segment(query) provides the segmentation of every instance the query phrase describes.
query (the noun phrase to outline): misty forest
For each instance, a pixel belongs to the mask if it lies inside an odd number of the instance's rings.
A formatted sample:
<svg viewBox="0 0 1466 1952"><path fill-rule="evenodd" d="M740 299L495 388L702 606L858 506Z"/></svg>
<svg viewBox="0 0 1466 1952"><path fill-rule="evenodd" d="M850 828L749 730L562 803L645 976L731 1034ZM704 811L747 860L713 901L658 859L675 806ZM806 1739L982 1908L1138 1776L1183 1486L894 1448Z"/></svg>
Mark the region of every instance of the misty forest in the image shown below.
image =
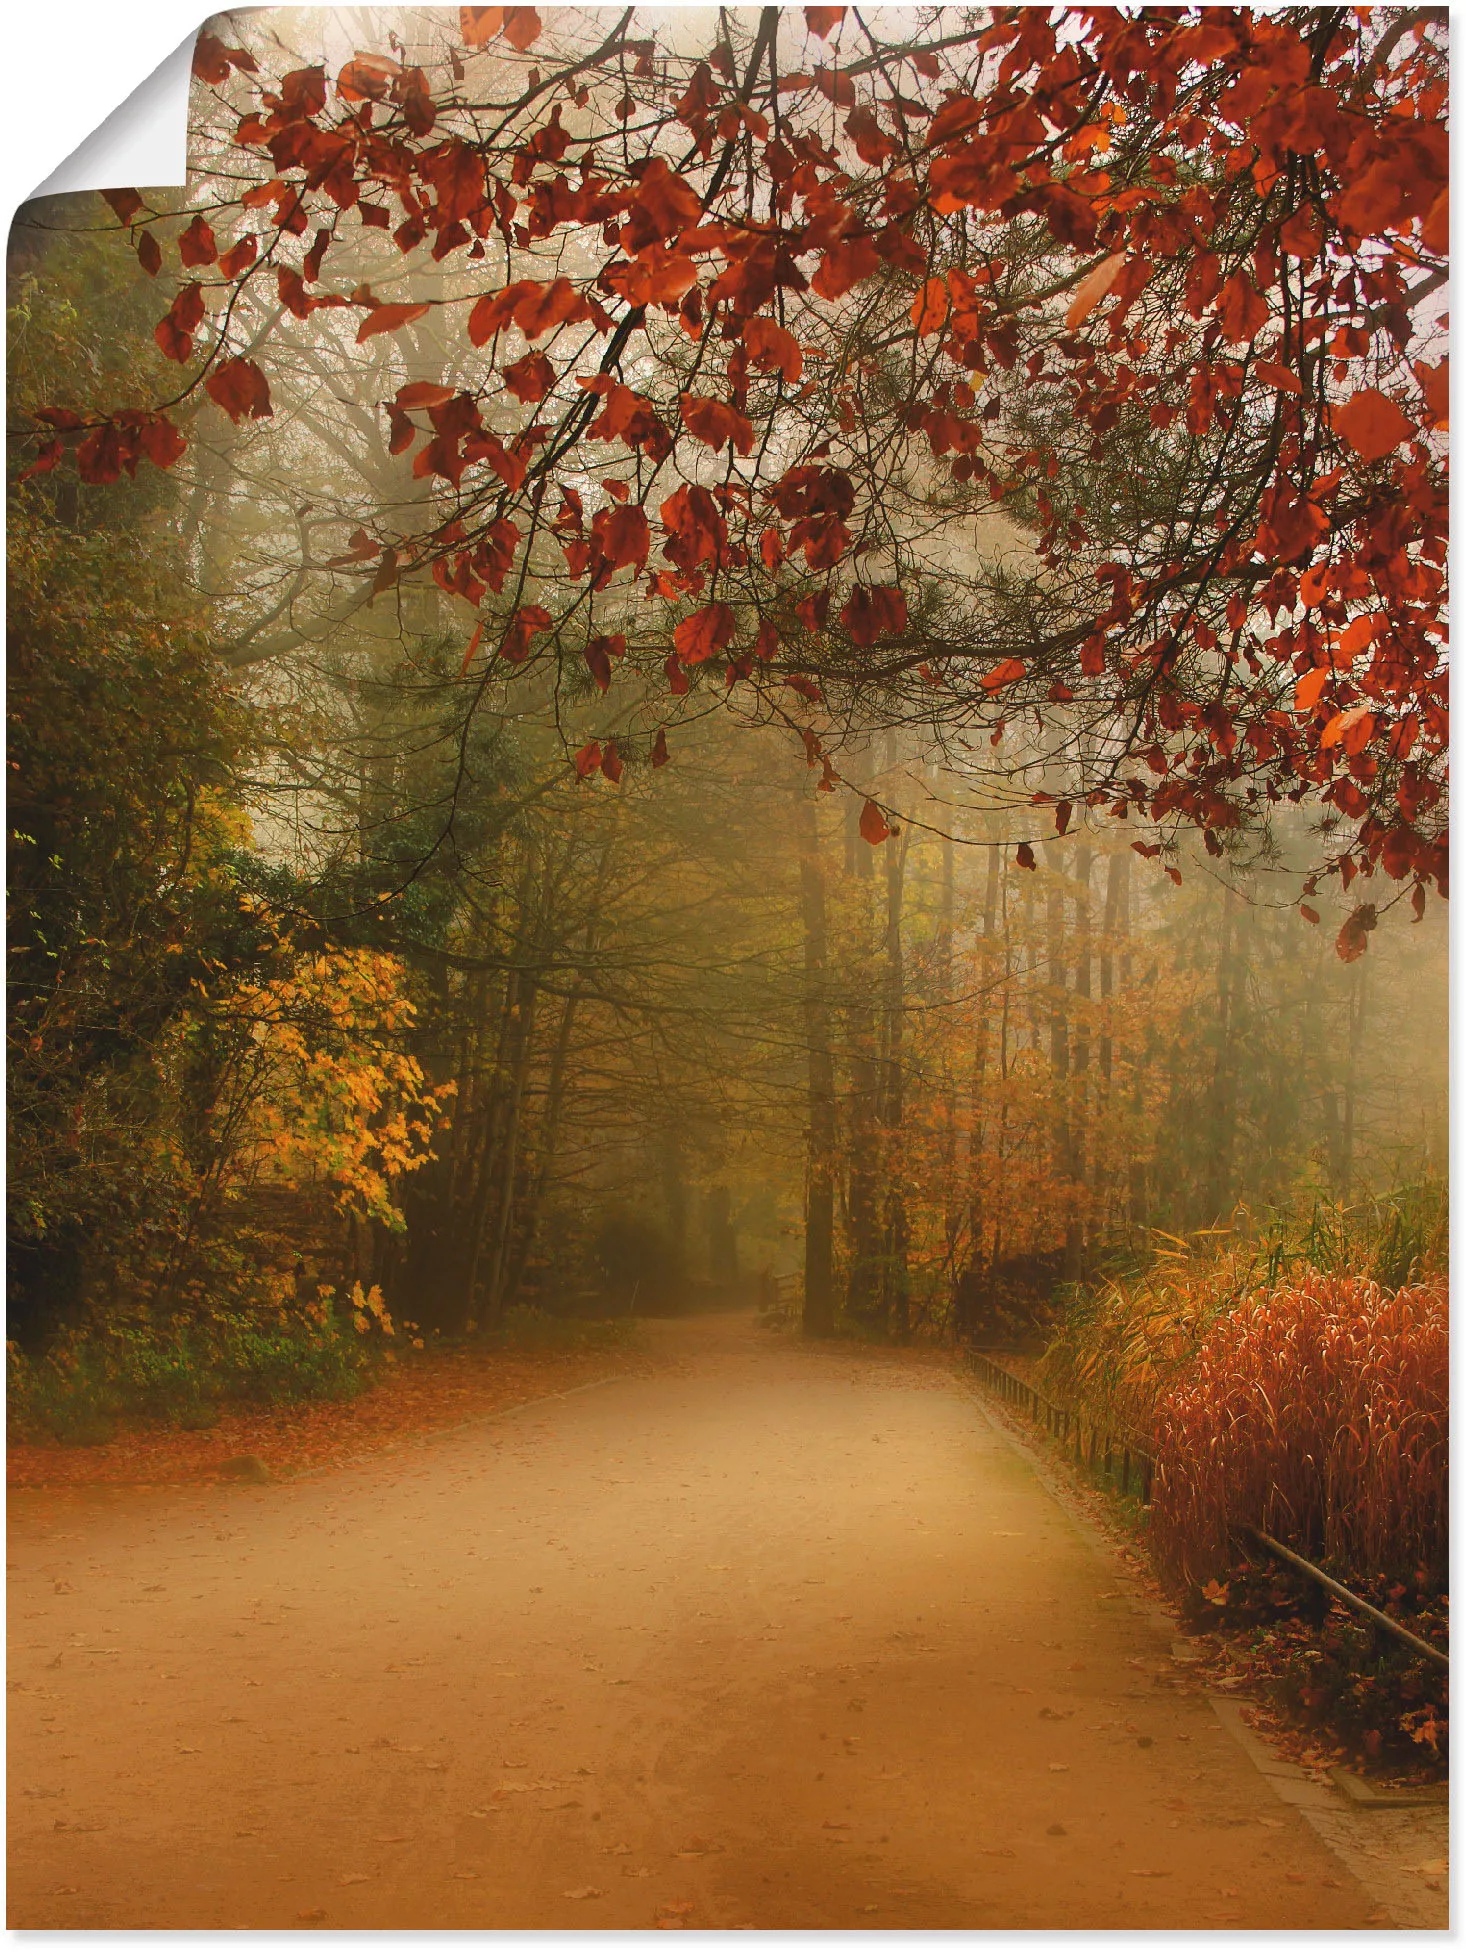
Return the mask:
<svg viewBox="0 0 1466 1952"><path fill-rule="evenodd" d="M340 1577L393 1670L453 1640L354 1540L353 1500L440 1580L491 1576L459 1626L507 1609L472 1671L485 1763L448 1702L395 1722L269 1823L187 1843L191 1792L92 1788L134 1837L135 1888L99 1838L17 1818L13 1926L1114 1926L1435 1923L1429 1864L1392 1896L1280 1805L1213 1716L1198 1676L1252 1698L1301 1779L1357 1770L1426 1796L1446 1765L1446 26L1429 10L264 8L215 17L197 37L186 188L117 187L24 205L9 240L9 1392L22 1562L68 1593L62 1521L101 1557L103 1609L190 1536L236 1538L261 1592ZM665 1714L688 1714L698 1659L606 1651L621 1548L675 1582L749 1699L658 1751L578 1710L552 1609ZM237 1699L205 1653L225 1614L198 1608L197 1679L128 1712L171 1770L191 1717L329 1730L325 1598L318 1638ZM1151 1660L1079 1547L1051 1536L1012 1448L1058 1472L1136 1603L1169 1606L1199 1668L1128 1710L1071 1664ZM923 1818L873 1770L939 1770L912 1662L952 1614L942 1713L992 1729L989 1774ZM720 1642L828 1579L853 1609L786 1659ZM347 1859L348 1809L418 1836L414 1870ZM441 1717L465 1750L409 1797L391 1774ZM548 1786L601 1774L597 1743L621 1758L582 1806L512 1795L518 1748ZM845 1663L871 1706L827 1743L799 1689L848 1693ZM1172 1755L1167 1717L1245 1815L1217 1820ZM681 1753L736 1739L739 1815ZM1092 1763L1124 1778L1087 1853L1077 1783ZM535 1749L541 1680L590 1766ZM581 1595L536 1570L542 1533L596 1567ZM1189 1814L1126 1872L1094 1870L1160 1816ZM1008 1589L1033 1605L976 1657L970 1637ZM713 1588L746 1554L764 1570L725 1621ZM85 1722L104 1698L68 1655L64 1711ZM535 1424L483 1419L616 1378ZM903 1642L888 1685L848 1636ZM145 1676L154 1653L77 1613ZM459 1824L446 1871L426 1793ZM992 1661L1007 1707L965 1701ZM923 1525L959 1529L918 1564Z"/></svg>

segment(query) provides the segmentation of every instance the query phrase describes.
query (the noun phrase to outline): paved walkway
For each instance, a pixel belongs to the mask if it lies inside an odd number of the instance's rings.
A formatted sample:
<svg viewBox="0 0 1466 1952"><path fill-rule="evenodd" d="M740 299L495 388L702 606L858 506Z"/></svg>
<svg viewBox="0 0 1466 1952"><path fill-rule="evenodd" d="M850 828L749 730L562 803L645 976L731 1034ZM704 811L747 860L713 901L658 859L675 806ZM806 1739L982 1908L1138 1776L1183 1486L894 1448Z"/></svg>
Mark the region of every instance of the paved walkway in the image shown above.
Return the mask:
<svg viewBox="0 0 1466 1952"><path fill-rule="evenodd" d="M729 1317L662 1326L672 1364L313 1479L190 1490L12 1497L10 1925L35 1928L597 1928L1351 1928L1384 1921L1364 1890L1228 1736L1116 1569L949 1371L882 1352L793 1344Z"/></svg>

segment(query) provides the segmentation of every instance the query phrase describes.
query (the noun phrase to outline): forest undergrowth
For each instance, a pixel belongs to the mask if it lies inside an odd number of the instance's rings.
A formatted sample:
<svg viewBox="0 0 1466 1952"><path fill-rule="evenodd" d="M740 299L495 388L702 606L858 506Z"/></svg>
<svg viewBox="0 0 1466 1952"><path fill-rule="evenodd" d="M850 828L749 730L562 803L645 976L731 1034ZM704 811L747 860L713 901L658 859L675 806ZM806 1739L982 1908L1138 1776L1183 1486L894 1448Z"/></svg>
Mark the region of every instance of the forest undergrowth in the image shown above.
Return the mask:
<svg viewBox="0 0 1466 1952"><path fill-rule="evenodd" d="M618 1321L550 1322L532 1310L515 1310L494 1336L396 1346L379 1331L360 1337L352 1326L298 1324L214 1344L182 1333L167 1342L140 1335L130 1348L86 1346L69 1378L58 1359L36 1368L11 1351L8 1480L12 1487L172 1484L204 1481L248 1458L279 1477L322 1467L645 1366L649 1359L634 1324Z"/></svg>
<svg viewBox="0 0 1466 1952"><path fill-rule="evenodd" d="M1449 1618L1447 1241L1444 1187L1426 1179L1349 1208L1323 1202L1260 1226L1252 1215L1190 1240L1165 1236L1151 1265L1072 1292L1055 1337L1032 1373L1039 1388L1143 1435L1155 1451L1155 1484L1144 1535L1162 1586L1232 1682L1261 1689L1294 1723L1333 1741L1358 1760L1429 1776L1446 1770L1449 1696L1444 1672L1268 1554L1247 1535L1252 1526L1280 1540L1429 1643L1446 1648Z"/></svg>

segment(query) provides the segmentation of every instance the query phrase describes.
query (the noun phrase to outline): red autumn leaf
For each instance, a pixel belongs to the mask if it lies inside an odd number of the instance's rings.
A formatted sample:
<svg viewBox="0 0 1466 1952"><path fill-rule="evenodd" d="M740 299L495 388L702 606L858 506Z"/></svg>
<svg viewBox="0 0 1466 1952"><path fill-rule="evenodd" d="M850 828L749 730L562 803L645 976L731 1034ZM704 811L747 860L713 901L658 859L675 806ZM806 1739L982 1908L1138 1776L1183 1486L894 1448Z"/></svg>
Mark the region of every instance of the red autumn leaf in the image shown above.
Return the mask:
<svg viewBox="0 0 1466 1952"><path fill-rule="evenodd" d="M374 306L362 321L355 339L360 344L381 333L396 330L426 315L431 307L425 303L388 303Z"/></svg>
<svg viewBox="0 0 1466 1952"><path fill-rule="evenodd" d="M1299 680L1295 689L1294 700L1295 710L1300 713L1309 713L1318 701L1331 675L1329 667L1321 666L1309 670Z"/></svg>
<svg viewBox="0 0 1466 1952"><path fill-rule="evenodd" d="M682 420L693 436L716 450L731 444L740 455L748 455L753 447L753 426L746 417L721 401L683 393L680 397Z"/></svg>
<svg viewBox="0 0 1466 1952"><path fill-rule="evenodd" d="M677 625L674 635L676 653L683 664L692 665L704 662L721 652L731 640L735 630L735 618L732 609L725 603L715 602L694 613Z"/></svg>
<svg viewBox="0 0 1466 1952"><path fill-rule="evenodd" d="M590 317L589 308L573 284L565 278L556 278L549 286L533 284L515 306L514 321L527 338L533 339L563 323L572 322Z"/></svg>
<svg viewBox="0 0 1466 1952"><path fill-rule="evenodd" d="M609 265L602 275L602 282L633 305L670 304L682 299L698 281L696 266L690 258L654 242L628 262Z"/></svg>
<svg viewBox="0 0 1466 1952"><path fill-rule="evenodd" d="M614 741L608 743L601 757L600 768L602 775L613 784L619 783L624 771L624 765L619 755Z"/></svg>
<svg viewBox="0 0 1466 1952"><path fill-rule="evenodd" d="M544 289L532 281L514 281L498 292L480 298L471 312L468 323L468 336L474 346L479 347L487 343L496 333L512 323L516 307L525 296Z"/></svg>
<svg viewBox="0 0 1466 1952"><path fill-rule="evenodd" d="M91 485L109 485L117 481L124 468L131 475L135 470L135 459L131 442L126 442L118 425L109 422L92 431L81 443L77 451L77 468L80 479Z"/></svg>
<svg viewBox="0 0 1466 1952"><path fill-rule="evenodd" d="M143 230L137 236L137 253L140 265L150 277L158 276L162 263L161 248L151 231Z"/></svg>
<svg viewBox="0 0 1466 1952"><path fill-rule="evenodd" d="M504 37L519 52L526 51L539 36L543 28L541 17L534 7L506 7L504 11Z"/></svg>
<svg viewBox="0 0 1466 1952"><path fill-rule="evenodd" d="M337 78L337 92L345 101L380 100L385 98L393 81L402 73L401 64L386 57L367 53L359 53L343 66Z"/></svg>
<svg viewBox="0 0 1466 1952"><path fill-rule="evenodd" d="M908 619L907 606L903 593L896 587L858 585L840 612L840 619L854 643L863 646L873 645L877 638L904 630Z"/></svg>
<svg viewBox="0 0 1466 1952"><path fill-rule="evenodd" d="M418 410L444 406L457 397L455 389L441 383L422 381L408 383L399 389L394 398L395 407L404 410Z"/></svg>
<svg viewBox="0 0 1466 1952"><path fill-rule="evenodd" d="M649 525L645 512L638 503L626 506L615 506L598 511L591 524L592 543L598 547L608 575L621 566L633 566L640 571L645 565L650 545Z"/></svg>
<svg viewBox="0 0 1466 1952"><path fill-rule="evenodd" d="M204 301L201 285L191 281L179 290L168 313L155 329L154 338L164 356L183 365L192 356L193 335L204 317Z"/></svg>
<svg viewBox="0 0 1466 1952"><path fill-rule="evenodd" d="M602 635L591 639L584 648L584 655L594 681L603 694L608 690L611 679L613 661L625 655L626 643L625 635L617 634L608 636Z"/></svg>
<svg viewBox="0 0 1466 1952"><path fill-rule="evenodd" d="M38 475L52 471L60 461L64 450L60 439L54 439L43 444L38 448L35 459L20 473L18 480L24 481Z"/></svg>
<svg viewBox="0 0 1466 1952"><path fill-rule="evenodd" d="M471 217L484 201L485 177L483 160L473 148L462 142L447 142L436 147L422 163L423 173L431 182L438 199L437 219L440 225L446 225Z"/></svg>
<svg viewBox="0 0 1466 1952"><path fill-rule="evenodd" d="M984 675L981 681L984 691L993 692L1019 680L1026 674L1026 667L1022 660L1010 657L1004 660Z"/></svg>
<svg viewBox="0 0 1466 1952"><path fill-rule="evenodd" d="M824 703L823 692L816 681L800 673L785 677L784 684L809 703L817 705Z"/></svg>
<svg viewBox="0 0 1466 1952"><path fill-rule="evenodd" d="M1354 393L1347 402L1332 411L1332 424L1365 463L1372 463L1385 457L1414 432L1413 425L1395 402L1377 389L1367 388Z"/></svg>
<svg viewBox="0 0 1466 1952"><path fill-rule="evenodd" d="M99 193L112 209L122 225L129 225L134 217L143 207L143 200L138 192L132 188L102 190Z"/></svg>
<svg viewBox="0 0 1466 1952"><path fill-rule="evenodd" d="M581 779L589 778L601 766L602 758L601 748L598 741L592 740L576 752L573 763L577 774Z"/></svg>
<svg viewBox="0 0 1466 1952"><path fill-rule="evenodd" d="M1246 343L1255 338L1267 324L1271 315L1267 304L1244 271L1239 270L1232 275L1223 286L1216 302L1216 314L1225 337L1237 343Z"/></svg>
<svg viewBox="0 0 1466 1952"><path fill-rule="evenodd" d="M918 338L926 338L940 331L946 320L950 309L950 294L945 276L932 276L919 287L910 309L910 316Z"/></svg>
<svg viewBox="0 0 1466 1952"><path fill-rule="evenodd" d="M1377 925L1377 911L1373 904L1365 903L1356 908L1342 926L1336 939L1336 952L1342 961L1351 962L1358 960L1368 948L1368 936Z"/></svg>
<svg viewBox="0 0 1466 1952"><path fill-rule="evenodd" d="M474 629L465 652L459 674L460 678L466 677L481 639L483 627L481 622Z"/></svg>
<svg viewBox="0 0 1466 1952"><path fill-rule="evenodd" d="M140 450L153 464L161 469L172 467L187 449L187 442L170 420L163 413L155 413L147 418L140 428L138 434Z"/></svg>
<svg viewBox="0 0 1466 1952"><path fill-rule="evenodd" d="M214 233L202 215L198 214L179 237L178 246L181 260L184 265L191 268L213 263L218 255Z"/></svg>
<svg viewBox="0 0 1466 1952"><path fill-rule="evenodd" d="M1091 270L1076 288L1065 316L1066 329L1073 331L1087 318L1110 292L1126 262L1125 252L1118 252L1109 256Z"/></svg>
<svg viewBox="0 0 1466 1952"><path fill-rule="evenodd" d="M253 235L247 234L218 258L218 269L225 278L231 280L237 277L254 262L258 254L257 240Z"/></svg>
<svg viewBox="0 0 1466 1952"><path fill-rule="evenodd" d="M504 9L501 5L484 7L460 7L459 12L460 33L466 45L472 47L481 47L499 33L503 25Z"/></svg>
<svg viewBox="0 0 1466 1952"><path fill-rule="evenodd" d="M1302 393L1301 383L1291 371L1275 362L1259 359L1254 368L1257 376L1276 389L1296 396Z"/></svg>
<svg viewBox="0 0 1466 1952"><path fill-rule="evenodd" d="M863 839L873 846L884 842L890 835L892 831L877 803L866 799L859 820L859 830Z"/></svg>
<svg viewBox="0 0 1466 1952"><path fill-rule="evenodd" d="M501 643L501 655L512 664L521 664L529 657L532 636L553 629L553 619L543 606L527 605L520 608L511 622Z"/></svg>
<svg viewBox="0 0 1466 1952"><path fill-rule="evenodd" d="M1036 869L1036 862L1032 847L1029 843L1019 843L1015 851L1015 860L1019 867L1030 871Z"/></svg>
<svg viewBox="0 0 1466 1952"><path fill-rule="evenodd" d="M508 389L526 404L535 404L543 399L555 383L555 370L543 353L531 352L504 369L504 381Z"/></svg>
<svg viewBox="0 0 1466 1952"><path fill-rule="evenodd" d="M655 736L651 750L651 764L654 768L658 768L668 763L669 755L664 728L659 728Z"/></svg>
<svg viewBox="0 0 1466 1952"><path fill-rule="evenodd" d="M720 562L728 545L727 524L708 490L700 485L685 483L661 505L660 518L669 535L662 551L666 558L683 570L692 570L703 561Z"/></svg>
<svg viewBox="0 0 1466 1952"><path fill-rule="evenodd" d="M749 320L744 332L744 342L754 364L766 369L779 371L787 383L796 383L802 376L804 361L803 352L793 334L769 318L760 316Z"/></svg>
<svg viewBox="0 0 1466 1952"><path fill-rule="evenodd" d="M854 142L857 153L863 161L878 168L900 151L900 144L883 130L875 111L865 107L857 107L851 111L844 124L846 131Z"/></svg>
<svg viewBox="0 0 1466 1952"><path fill-rule="evenodd" d="M642 173L635 198L635 208L644 215L660 239L675 236L696 223L703 212L701 202L696 191L685 178L673 172L663 157L654 155Z"/></svg>
<svg viewBox="0 0 1466 1952"><path fill-rule="evenodd" d="M1427 417L1431 425L1445 428L1449 420L1449 363L1445 356L1433 367L1424 361L1416 361L1412 369L1422 389Z"/></svg>
<svg viewBox="0 0 1466 1952"><path fill-rule="evenodd" d="M812 287L819 296L829 299L838 298L879 269L881 261L872 238L866 236L835 243L826 253L812 281Z"/></svg>
<svg viewBox="0 0 1466 1952"><path fill-rule="evenodd" d="M803 11L809 31L823 41L843 19L846 10L844 6L806 6Z"/></svg>
<svg viewBox="0 0 1466 1952"><path fill-rule="evenodd" d="M204 381L204 387L210 398L225 410L236 425L244 417L259 419L273 416L270 393L265 375L257 364L242 356L223 360L211 370Z"/></svg>
<svg viewBox="0 0 1466 1952"><path fill-rule="evenodd" d="M1367 745L1374 729L1374 717L1368 705L1360 703L1334 715L1325 726L1319 740L1321 749L1329 749L1339 743L1347 753L1357 754Z"/></svg>
<svg viewBox="0 0 1466 1952"><path fill-rule="evenodd" d="M217 37L206 31L200 31L196 39L192 63L192 72L198 78L211 85L220 85L228 79L232 69L253 73L257 71L257 63L254 57L243 49L226 47Z"/></svg>
<svg viewBox="0 0 1466 1952"><path fill-rule="evenodd" d="M813 73L814 86L836 107L854 107L856 100L854 83L848 75L819 65Z"/></svg>

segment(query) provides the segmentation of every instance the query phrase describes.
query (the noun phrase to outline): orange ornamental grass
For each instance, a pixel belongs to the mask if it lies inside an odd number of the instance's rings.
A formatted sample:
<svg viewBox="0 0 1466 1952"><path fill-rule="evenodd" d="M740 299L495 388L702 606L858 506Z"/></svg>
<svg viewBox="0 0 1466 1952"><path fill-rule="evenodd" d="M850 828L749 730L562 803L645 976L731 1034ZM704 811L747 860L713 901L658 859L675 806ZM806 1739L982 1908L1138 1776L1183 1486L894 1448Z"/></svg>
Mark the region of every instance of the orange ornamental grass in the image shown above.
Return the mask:
<svg viewBox="0 0 1466 1952"><path fill-rule="evenodd" d="M1306 1555L1361 1574L1446 1570L1448 1517L1448 1312L1446 1283L1435 1279L1389 1293L1370 1280L1309 1272L1294 1284L1261 1295L1211 1327L1186 1375L1169 1386L1156 1409L1157 1459L1151 1526L1161 1561L1189 1581L1217 1575L1236 1557L1235 1527L1257 1525Z"/></svg>

